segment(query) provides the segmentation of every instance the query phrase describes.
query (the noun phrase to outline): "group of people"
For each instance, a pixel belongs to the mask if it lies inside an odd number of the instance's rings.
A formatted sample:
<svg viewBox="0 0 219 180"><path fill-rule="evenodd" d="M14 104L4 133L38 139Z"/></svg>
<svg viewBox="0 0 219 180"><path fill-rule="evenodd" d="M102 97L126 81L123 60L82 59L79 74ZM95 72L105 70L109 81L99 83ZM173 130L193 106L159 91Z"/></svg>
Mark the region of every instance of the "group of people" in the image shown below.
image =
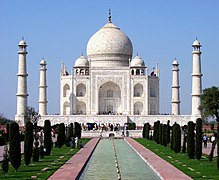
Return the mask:
<svg viewBox="0 0 219 180"><path fill-rule="evenodd" d="M209 138L207 138L209 137L205 134L204 134L203 138L204 148L207 148L207 145L208 139L210 140L211 143L215 143L217 134L215 133Z"/></svg>

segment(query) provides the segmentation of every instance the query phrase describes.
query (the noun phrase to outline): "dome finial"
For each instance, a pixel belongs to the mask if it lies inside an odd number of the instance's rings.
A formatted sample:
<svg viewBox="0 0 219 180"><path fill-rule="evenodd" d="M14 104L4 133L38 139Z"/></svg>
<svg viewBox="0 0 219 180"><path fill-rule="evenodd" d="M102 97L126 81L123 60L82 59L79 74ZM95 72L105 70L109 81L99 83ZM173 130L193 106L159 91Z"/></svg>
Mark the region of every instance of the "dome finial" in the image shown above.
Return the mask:
<svg viewBox="0 0 219 180"><path fill-rule="evenodd" d="M111 23L111 9L109 9L108 22Z"/></svg>

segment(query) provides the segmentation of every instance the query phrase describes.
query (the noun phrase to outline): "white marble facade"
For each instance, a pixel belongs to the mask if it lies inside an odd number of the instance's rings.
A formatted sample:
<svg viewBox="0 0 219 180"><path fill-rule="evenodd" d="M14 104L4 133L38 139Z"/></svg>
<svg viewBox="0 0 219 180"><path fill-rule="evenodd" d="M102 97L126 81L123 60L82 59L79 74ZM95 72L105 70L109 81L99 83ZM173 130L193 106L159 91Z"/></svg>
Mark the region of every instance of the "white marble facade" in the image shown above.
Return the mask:
<svg viewBox="0 0 219 180"><path fill-rule="evenodd" d="M90 38L87 45L87 59L83 55L76 60L73 69L74 74L69 74L66 70L65 66L63 65L61 70L60 85L60 115L153 115L159 114L159 83L158 68L157 66L149 76L148 71L144 61L138 55L134 58L132 58L133 48L131 41L124 33L109 20L105 25Z"/></svg>

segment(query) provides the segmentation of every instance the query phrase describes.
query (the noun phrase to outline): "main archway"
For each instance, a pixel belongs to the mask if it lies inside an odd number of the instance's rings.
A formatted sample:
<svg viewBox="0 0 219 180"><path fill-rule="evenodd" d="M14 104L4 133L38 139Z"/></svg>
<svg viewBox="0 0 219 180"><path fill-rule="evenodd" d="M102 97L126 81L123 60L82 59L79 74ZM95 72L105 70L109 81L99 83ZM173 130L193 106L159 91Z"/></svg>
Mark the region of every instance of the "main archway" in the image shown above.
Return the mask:
<svg viewBox="0 0 219 180"><path fill-rule="evenodd" d="M100 114L120 114L121 112L121 91L119 86L115 83L111 81L109 81L100 86L98 94L99 113Z"/></svg>

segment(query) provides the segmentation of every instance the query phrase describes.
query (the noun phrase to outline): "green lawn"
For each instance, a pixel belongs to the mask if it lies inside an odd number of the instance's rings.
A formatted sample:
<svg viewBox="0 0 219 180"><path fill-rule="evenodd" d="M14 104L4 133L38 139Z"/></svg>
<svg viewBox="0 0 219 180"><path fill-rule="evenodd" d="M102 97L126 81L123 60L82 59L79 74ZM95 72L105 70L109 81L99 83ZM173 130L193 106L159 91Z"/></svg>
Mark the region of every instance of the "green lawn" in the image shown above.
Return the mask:
<svg viewBox="0 0 219 180"><path fill-rule="evenodd" d="M76 153L79 149L73 149L70 147L66 147L65 145L61 148L57 148L53 147L52 151L50 156L46 156L43 158L38 162L33 162L28 166L25 165L23 159L23 155L21 165L17 172L16 173L14 169L10 164L9 171L6 175L3 175L3 172L1 168L0 180L1 179L31 179L31 176L36 176L38 180L39 179L46 179L54 173L61 166ZM90 140L88 139L81 139L81 140L84 144L88 142ZM44 168L49 168L45 171L43 171Z"/></svg>
<svg viewBox="0 0 219 180"><path fill-rule="evenodd" d="M173 165L180 170L194 179L219 179L219 172L216 167L216 157L210 164L207 157L207 155L204 155L201 160L191 159L188 158L187 154L179 153L174 153L171 149L157 144L156 142L147 140L145 139L139 138L134 140L140 143L153 152Z"/></svg>

